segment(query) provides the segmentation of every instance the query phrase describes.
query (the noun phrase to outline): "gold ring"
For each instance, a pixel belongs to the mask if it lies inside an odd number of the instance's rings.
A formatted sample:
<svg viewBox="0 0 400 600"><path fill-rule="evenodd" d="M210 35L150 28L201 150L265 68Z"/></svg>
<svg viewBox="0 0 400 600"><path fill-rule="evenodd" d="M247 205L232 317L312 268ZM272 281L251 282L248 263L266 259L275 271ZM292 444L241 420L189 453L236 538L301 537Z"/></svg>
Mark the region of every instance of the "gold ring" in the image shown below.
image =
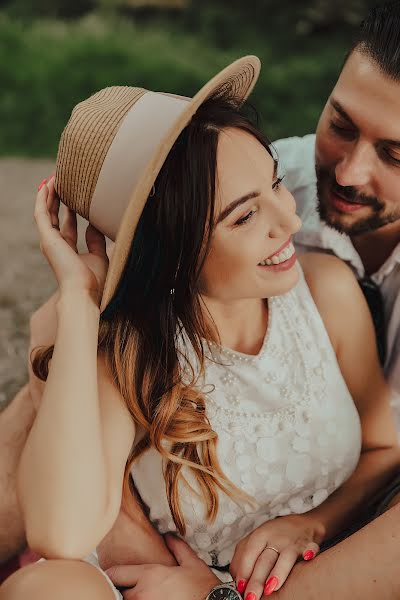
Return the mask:
<svg viewBox="0 0 400 600"><path fill-rule="evenodd" d="M270 546L266 546L265 549L270 549L277 553L279 556L280 552L274 547Z"/></svg>

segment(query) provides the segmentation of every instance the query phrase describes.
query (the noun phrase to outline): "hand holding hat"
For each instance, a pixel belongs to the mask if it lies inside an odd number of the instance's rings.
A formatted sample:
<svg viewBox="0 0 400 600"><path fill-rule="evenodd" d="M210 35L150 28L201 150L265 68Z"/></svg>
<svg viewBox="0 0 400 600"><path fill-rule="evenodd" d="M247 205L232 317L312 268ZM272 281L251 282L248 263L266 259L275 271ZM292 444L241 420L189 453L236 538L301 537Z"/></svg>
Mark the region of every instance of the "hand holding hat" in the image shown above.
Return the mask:
<svg viewBox="0 0 400 600"><path fill-rule="evenodd" d="M50 265L56 277L61 295L71 291L76 292L89 293L96 305L100 306L101 296L108 269L108 261L105 238L93 225L89 224L86 230L86 241L89 253L85 255L84 261L78 253L77 246L77 229L76 214L69 208L65 208L66 214L61 230L58 226L60 202L54 190L54 177L46 184L41 185L37 195L34 215L39 234L41 251Z"/></svg>

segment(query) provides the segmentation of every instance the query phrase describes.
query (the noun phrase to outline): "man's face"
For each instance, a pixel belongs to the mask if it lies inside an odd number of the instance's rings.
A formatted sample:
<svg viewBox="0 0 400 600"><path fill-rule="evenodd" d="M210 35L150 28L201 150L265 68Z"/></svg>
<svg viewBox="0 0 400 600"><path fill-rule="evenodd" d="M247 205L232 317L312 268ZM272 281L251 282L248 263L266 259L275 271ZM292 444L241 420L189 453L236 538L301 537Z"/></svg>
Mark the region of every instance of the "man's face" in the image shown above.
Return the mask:
<svg viewBox="0 0 400 600"><path fill-rule="evenodd" d="M318 208L321 218L329 225L350 235L365 233L392 223L400 219L400 84L382 73L373 61L359 51L355 51L349 58L323 111L317 128L316 161L318 196Z"/></svg>

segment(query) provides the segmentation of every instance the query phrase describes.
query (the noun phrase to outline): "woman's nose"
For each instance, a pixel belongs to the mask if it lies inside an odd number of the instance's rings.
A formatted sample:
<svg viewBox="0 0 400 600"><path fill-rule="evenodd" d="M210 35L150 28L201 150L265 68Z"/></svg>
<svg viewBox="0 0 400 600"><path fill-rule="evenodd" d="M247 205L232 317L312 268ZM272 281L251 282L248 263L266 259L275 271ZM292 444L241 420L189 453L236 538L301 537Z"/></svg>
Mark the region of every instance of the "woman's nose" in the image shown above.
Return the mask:
<svg viewBox="0 0 400 600"><path fill-rule="evenodd" d="M295 201L292 195L288 191L284 202L276 206L276 210L273 221L271 218L269 233L269 237L276 238L293 235L298 232L302 225L302 221L295 211Z"/></svg>

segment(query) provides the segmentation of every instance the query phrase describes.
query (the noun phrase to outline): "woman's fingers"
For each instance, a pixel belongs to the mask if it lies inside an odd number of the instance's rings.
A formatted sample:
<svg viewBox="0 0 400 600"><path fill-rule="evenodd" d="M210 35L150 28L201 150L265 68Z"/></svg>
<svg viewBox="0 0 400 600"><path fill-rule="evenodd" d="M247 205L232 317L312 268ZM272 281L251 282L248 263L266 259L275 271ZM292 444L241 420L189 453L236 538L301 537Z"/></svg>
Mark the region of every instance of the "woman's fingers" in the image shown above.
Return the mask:
<svg viewBox="0 0 400 600"><path fill-rule="evenodd" d="M303 552L303 559L306 561L312 560L320 551L320 548L318 544L311 542L307 544L307 545Z"/></svg>
<svg viewBox="0 0 400 600"><path fill-rule="evenodd" d="M271 595L275 591L281 588L285 582L298 559L299 555L298 550L293 546L289 546L280 553L279 557L270 573L266 577L264 584L264 592L265 596Z"/></svg>
<svg viewBox="0 0 400 600"><path fill-rule="evenodd" d="M37 194L34 213L35 221L39 232L41 249L43 252L43 248L49 241L53 241L59 237L59 232L52 227L50 208L51 210L51 199L47 185L45 184L40 189Z"/></svg>
<svg viewBox="0 0 400 600"><path fill-rule="evenodd" d="M252 573L245 585L238 585L240 593L244 594L245 600L259 600L263 594L267 597L282 587L300 556L305 560L310 560L316 556L319 551L319 547L316 543L310 542L301 551L294 545L289 545L278 554L273 549L266 547L257 560Z"/></svg>
<svg viewBox="0 0 400 600"><path fill-rule="evenodd" d="M245 543L241 542L237 545L230 567L230 572L240 590L244 589L253 571L255 563L262 553L266 545L264 537L255 533L253 536L245 541Z"/></svg>
<svg viewBox="0 0 400 600"><path fill-rule="evenodd" d="M50 211L52 225L59 227L62 237L76 253L78 253L77 244L78 239L77 224L77 218L76 213L65 205L60 206L60 200L56 193L54 186L54 176L48 180L47 185L49 190L48 203L49 213ZM60 209L62 214L62 225L60 222Z"/></svg>
<svg viewBox="0 0 400 600"><path fill-rule="evenodd" d="M71 209L63 205L63 220L61 228L61 232L62 236L75 252L78 253L77 244L78 239L77 222L77 216L75 212Z"/></svg>
<svg viewBox="0 0 400 600"><path fill-rule="evenodd" d="M248 578L247 584L244 595L245 600L259 600L262 596L266 580L274 567L278 559L278 555L273 549L265 548L261 553L255 563L251 574Z"/></svg>
<svg viewBox="0 0 400 600"><path fill-rule="evenodd" d="M85 235L87 247L89 252L104 258L108 260L106 249L106 240L104 235L92 225L90 223L86 230L86 235Z"/></svg>
<svg viewBox="0 0 400 600"><path fill-rule="evenodd" d="M48 189L47 205L50 215L51 220L51 224L55 226L59 226L59 216L60 202L54 188L54 176L47 180L46 186Z"/></svg>

